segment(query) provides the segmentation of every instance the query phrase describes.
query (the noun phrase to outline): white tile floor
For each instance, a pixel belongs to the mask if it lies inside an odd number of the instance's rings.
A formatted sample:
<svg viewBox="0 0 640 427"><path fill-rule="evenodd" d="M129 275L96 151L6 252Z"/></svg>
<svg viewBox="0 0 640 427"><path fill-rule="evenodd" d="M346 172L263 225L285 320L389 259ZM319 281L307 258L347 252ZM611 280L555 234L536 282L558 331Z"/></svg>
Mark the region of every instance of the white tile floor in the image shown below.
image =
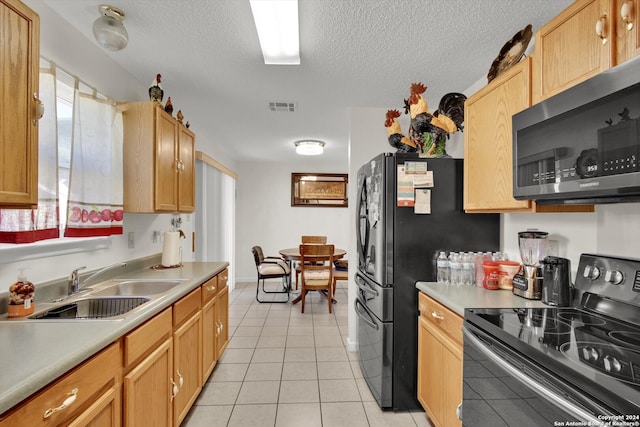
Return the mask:
<svg viewBox="0 0 640 427"><path fill-rule="evenodd" d="M228 346L183 425L188 427L213 426L243 427L276 426L315 427L404 426L430 427L424 412L410 412L396 413L381 410L374 400L360 371L356 353L348 352L344 344L348 335L346 282L339 282L332 314L328 313L327 302L316 293L308 294L304 314L300 313L300 305L259 303L255 299L255 283L240 284L230 293L229 324L230 340Z"/></svg>

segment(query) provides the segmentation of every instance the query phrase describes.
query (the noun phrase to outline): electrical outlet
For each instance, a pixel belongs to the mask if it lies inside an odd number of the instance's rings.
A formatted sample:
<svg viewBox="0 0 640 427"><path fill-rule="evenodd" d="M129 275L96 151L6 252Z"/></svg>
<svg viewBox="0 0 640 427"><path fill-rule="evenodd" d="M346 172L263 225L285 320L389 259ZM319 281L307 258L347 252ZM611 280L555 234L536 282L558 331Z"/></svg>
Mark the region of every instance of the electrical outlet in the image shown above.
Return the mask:
<svg viewBox="0 0 640 427"><path fill-rule="evenodd" d="M157 243L159 235L160 235L160 231L156 230L155 229L152 233L152 243Z"/></svg>
<svg viewBox="0 0 640 427"><path fill-rule="evenodd" d="M135 233L133 232L128 232L128 247L129 249L133 249L135 246Z"/></svg>
<svg viewBox="0 0 640 427"><path fill-rule="evenodd" d="M560 241L551 239L547 241L547 255L549 256L553 256L558 257L559 255L559 242Z"/></svg>

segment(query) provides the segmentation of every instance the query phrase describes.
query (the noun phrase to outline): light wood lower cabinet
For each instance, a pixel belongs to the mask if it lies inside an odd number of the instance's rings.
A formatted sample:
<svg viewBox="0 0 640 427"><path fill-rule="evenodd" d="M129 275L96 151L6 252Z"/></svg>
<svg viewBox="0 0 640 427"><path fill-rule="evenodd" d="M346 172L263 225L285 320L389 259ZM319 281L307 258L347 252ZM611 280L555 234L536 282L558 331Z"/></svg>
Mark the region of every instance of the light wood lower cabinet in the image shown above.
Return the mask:
<svg viewBox="0 0 640 427"><path fill-rule="evenodd" d="M176 427L183 421L228 343L228 270L225 269L154 317L122 337L105 349L11 410L0 415L0 427L27 426L50 426L135 427L139 426Z"/></svg>
<svg viewBox="0 0 640 427"><path fill-rule="evenodd" d="M462 400L462 318L424 294L419 293L418 342L418 399L432 422L437 427L458 427L462 424L457 415L458 407Z"/></svg>
<svg viewBox="0 0 640 427"><path fill-rule="evenodd" d="M50 426L69 425L80 426L91 425L120 426L120 400L119 395L122 364L120 341L112 344L90 359L74 369L9 412L0 417L0 427L27 426Z"/></svg>
<svg viewBox="0 0 640 427"><path fill-rule="evenodd" d="M202 317L201 312L199 309L195 314L190 317L183 325L176 329L173 335L174 345L174 377L178 387L178 391L175 395L173 401L173 416L174 426L178 426L182 421L195 401L201 390L202 382L201 373L202 353L201 346L202 324ZM200 297L198 292L197 296L199 301Z"/></svg>

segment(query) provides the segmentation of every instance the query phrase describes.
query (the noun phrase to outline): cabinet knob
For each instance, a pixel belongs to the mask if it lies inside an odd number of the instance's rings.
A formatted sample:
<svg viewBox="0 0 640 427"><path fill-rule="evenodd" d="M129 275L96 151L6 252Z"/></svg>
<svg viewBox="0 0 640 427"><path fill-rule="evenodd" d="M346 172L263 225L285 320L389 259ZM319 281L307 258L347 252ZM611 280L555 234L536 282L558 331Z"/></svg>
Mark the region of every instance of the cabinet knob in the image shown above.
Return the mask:
<svg viewBox="0 0 640 427"><path fill-rule="evenodd" d="M622 21L626 24L627 31L631 31L634 25L633 20L633 1L627 0L622 4L620 12Z"/></svg>
<svg viewBox="0 0 640 427"><path fill-rule="evenodd" d="M597 21L595 27L595 31L597 35L601 40L603 45L607 43L608 40L607 35L607 16L608 15L604 14Z"/></svg>
<svg viewBox="0 0 640 427"><path fill-rule="evenodd" d="M78 388L74 388L71 392L67 393L67 397L59 407L51 408L46 410L43 415L43 420L48 418L55 413L64 409L68 407L74 403L77 397L78 392Z"/></svg>

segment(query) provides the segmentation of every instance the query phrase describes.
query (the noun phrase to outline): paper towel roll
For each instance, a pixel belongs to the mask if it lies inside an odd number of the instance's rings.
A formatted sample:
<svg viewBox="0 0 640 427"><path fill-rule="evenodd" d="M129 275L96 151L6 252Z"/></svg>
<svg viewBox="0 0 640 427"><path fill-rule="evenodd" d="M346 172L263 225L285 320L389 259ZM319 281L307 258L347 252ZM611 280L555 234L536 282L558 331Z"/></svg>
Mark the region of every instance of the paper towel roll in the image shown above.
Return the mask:
<svg viewBox="0 0 640 427"><path fill-rule="evenodd" d="M165 267L170 267L179 265L181 262L179 237L180 239L180 232L176 231L176 232L164 232L163 249L162 256L161 265Z"/></svg>

